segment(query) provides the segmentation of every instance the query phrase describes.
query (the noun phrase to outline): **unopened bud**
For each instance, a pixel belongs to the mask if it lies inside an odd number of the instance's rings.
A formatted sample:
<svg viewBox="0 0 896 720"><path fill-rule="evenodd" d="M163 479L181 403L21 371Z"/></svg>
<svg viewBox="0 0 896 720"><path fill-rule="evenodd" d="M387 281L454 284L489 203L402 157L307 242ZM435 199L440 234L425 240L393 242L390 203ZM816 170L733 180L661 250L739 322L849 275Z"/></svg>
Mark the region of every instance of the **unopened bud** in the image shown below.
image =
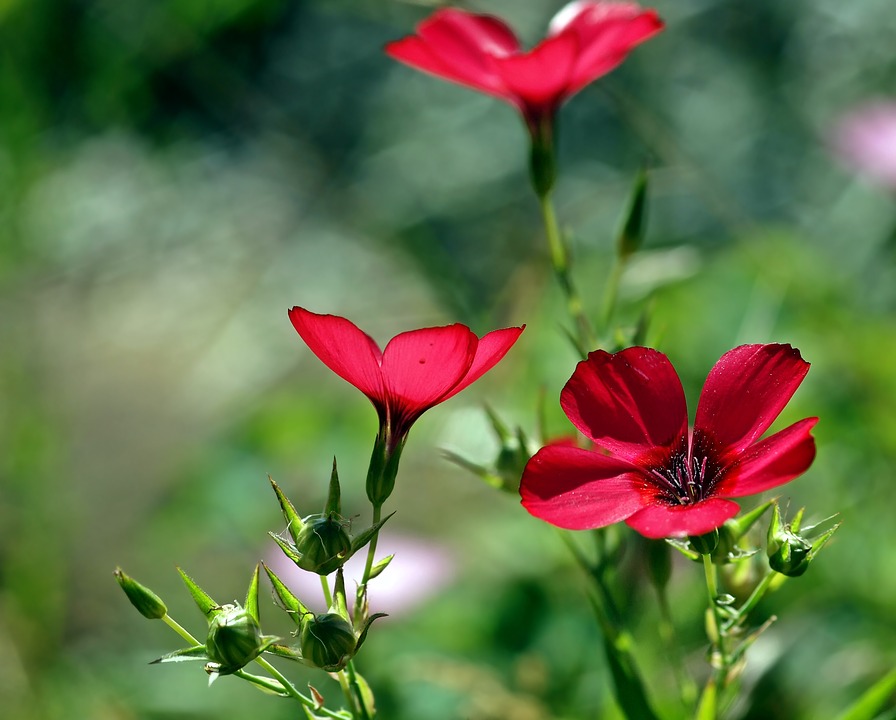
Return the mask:
<svg viewBox="0 0 896 720"><path fill-rule="evenodd" d="M114 573L116 579L133 606L145 617L149 619L161 619L167 615L167 608L164 602L152 591L124 573L121 569L117 568Z"/></svg>
<svg viewBox="0 0 896 720"><path fill-rule="evenodd" d="M306 617L303 621L300 633L300 645L303 658L305 662L329 672L341 671L353 656L357 646L357 640L352 625L337 613L325 613Z"/></svg>
<svg viewBox="0 0 896 720"><path fill-rule="evenodd" d="M341 516L335 513L323 515L313 515L304 519L302 528L296 538L296 549L301 556L297 563L302 569L322 575L328 575L343 565L352 550L352 542Z"/></svg>
<svg viewBox="0 0 896 720"><path fill-rule="evenodd" d="M791 577L797 577L804 574L815 556L839 528L839 524L836 524L822 534L812 533L818 525L801 529L801 525L804 509L800 509L789 524L783 521L777 504L775 503L767 537L767 551L770 567L778 573Z"/></svg>
<svg viewBox="0 0 896 720"><path fill-rule="evenodd" d="M211 662L215 664L213 671L221 675L232 674L256 658L270 644L269 639L263 636L257 621L247 610L237 605L224 605L210 622L206 645L207 654Z"/></svg>

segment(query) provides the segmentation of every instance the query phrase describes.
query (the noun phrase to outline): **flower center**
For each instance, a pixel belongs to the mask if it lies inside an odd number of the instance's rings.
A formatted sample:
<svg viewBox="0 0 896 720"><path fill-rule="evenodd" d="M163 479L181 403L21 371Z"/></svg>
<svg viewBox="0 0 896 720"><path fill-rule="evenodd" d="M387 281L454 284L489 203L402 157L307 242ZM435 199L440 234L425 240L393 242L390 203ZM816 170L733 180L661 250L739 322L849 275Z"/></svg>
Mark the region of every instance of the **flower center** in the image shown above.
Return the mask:
<svg viewBox="0 0 896 720"><path fill-rule="evenodd" d="M714 488L721 474L721 468L708 456L688 455L687 451L673 451L665 464L649 469L648 479L660 492L660 497L674 505L690 505L701 501L711 496Z"/></svg>

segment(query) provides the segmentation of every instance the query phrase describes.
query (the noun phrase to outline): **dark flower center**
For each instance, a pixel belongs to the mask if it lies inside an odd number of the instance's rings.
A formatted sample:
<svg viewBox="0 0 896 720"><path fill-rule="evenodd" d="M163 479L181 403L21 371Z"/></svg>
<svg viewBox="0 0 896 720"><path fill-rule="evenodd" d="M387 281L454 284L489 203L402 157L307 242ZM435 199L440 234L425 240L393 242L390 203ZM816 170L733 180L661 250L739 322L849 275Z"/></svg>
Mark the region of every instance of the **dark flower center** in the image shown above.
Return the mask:
<svg viewBox="0 0 896 720"><path fill-rule="evenodd" d="M710 497L722 474L722 468L711 454L689 454L687 449L673 451L666 462L662 465L653 467L648 471L648 479L660 492L659 497L674 505L691 505Z"/></svg>

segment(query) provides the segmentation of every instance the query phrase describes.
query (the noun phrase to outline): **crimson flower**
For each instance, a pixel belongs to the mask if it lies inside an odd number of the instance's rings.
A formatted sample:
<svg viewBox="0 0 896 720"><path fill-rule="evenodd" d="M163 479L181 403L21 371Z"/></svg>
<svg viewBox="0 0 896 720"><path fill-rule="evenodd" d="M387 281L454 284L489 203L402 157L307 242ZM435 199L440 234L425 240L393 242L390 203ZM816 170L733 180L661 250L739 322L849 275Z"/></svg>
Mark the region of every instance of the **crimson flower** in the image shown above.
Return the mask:
<svg viewBox="0 0 896 720"><path fill-rule="evenodd" d="M709 374L700 397L693 429L689 434L687 408L681 383L667 356L655 350L637 346L612 354L597 350L579 364L561 394L561 406L574 425L597 446L592 450L554 445L544 447L528 462L521 481L522 503L531 514L566 529L591 529L622 521L649 538L702 535L716 529L738 512L739 506L727 498L745 497L783 484L803 473L815 458L815 444L810 432L818 418L806 418L764 439L760 439L791 398L810 368L791 345L743 345L724 354Z"/></svg>
<svg viewBox="0 0 896 720"><path fill-rule="evenodd" d="M381 435L391 450L403 443L412 425L425 411L455 395L478 379L497 364L519 337L524 327L515 327L493 331L480 338L463 324L419 329L401 333L392 339L382 352L373 339L348 320L339 316L315 314L298 306L288 312L293 326L314 354L335 373L360 390L371 400L379 415Z"/></svg>
<svg viewBox="0 0 896 720"><path fill-rule="evenodd" d="M417 34L388 44L385 51L391 57L417 69L499 98L514 106L522 115L534 138L550 126L554 114L564 101L620 64L631 49L662 30L663 24L654 10L644 10L635 3L598 0L579 0L564 7L551 21L546 39L528 52L522 51L514 32L500 19L452 8L439 9L417 26Z"/></svg>

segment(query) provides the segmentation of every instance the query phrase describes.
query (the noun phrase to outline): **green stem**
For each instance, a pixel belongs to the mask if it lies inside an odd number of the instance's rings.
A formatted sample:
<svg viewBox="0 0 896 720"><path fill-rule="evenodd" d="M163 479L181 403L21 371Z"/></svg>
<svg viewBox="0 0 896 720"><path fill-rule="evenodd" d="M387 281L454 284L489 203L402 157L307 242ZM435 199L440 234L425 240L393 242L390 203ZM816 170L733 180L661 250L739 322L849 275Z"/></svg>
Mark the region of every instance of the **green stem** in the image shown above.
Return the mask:
<svg viewBox="0 0 896 720"><path fill-rule="evenodd" d="M708 629L712 647L712 663L713 672L708 681L701 698L697 716L701 720L715 720L718 716L718 698L725 688L727 671L730 662L727 653L723 624L717 601L719 595L718 586L717 570L709 554L703 554L702 558L709 605L709 615L708 622L712 624Z"/></svg>
<svg viewBox="0 0 896 720"><path fill-rule="evenodd" d="M582 300L574 284L570 270L568 254L562 235L560 231L550 193L539 197L539 201L552 263L553 270L566 299L567 311L576 327L579 350L584 353L594 345L594 339L590 324L585 314Z"/></svg>
<svg viewBox="0 0 896 720"><path fill-rule="evenodd" d="M165 623L184 639L192 645L202 644L195 638L183 627L167 614L162 618Z"/></svg>
<svg viewBox="0 0 896 720"><path fill-rule="evenodd" d="M319 576L321 584L323 594L326 606L328 609L333 605L333 599L327 581L326 576Z"/></svg>
<svg viewBox="0 0 896 720"><path fill-rule="evenodd" d="M656 587L660 613L659 634L669 656L673 672L679 691L680 698L684 706L688 708L692 708L697 696L697 688L692 677L688 673L683 662L680 648L678 644L667 593L664 588Z"/></svg>
<svg viewBox="0 0 896 720"><path fill-rule="evenodd" d="M724 628L727 630L745 620L769 589L777 573L773 571L771 571L765 575L744 604L739 610L736 617L728 622Z"/></svg>
<svg viewBox="0 0 896 720"><path fill-rule="evenodd" d="M373 535L369 543L364 572L359 587L358 597L360 598L362 590L365 588L370 578L374 562L376 548L378 540L378 532ZM378 524L381 520L382 505L373 505L373 510L372 525Z"/></svg>

